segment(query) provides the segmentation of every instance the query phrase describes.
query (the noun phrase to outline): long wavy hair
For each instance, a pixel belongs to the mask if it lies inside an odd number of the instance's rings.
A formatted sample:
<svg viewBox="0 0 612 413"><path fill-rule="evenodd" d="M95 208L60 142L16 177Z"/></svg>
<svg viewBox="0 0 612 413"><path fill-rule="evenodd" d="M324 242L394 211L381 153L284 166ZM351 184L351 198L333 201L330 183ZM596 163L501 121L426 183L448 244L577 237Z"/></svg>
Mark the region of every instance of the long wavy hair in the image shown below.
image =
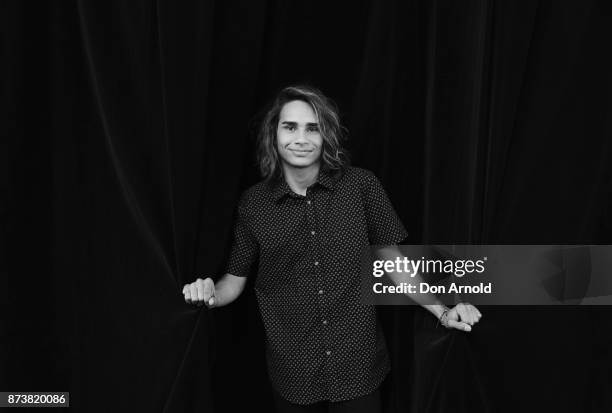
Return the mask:
<svg viewBox="0 0 612 413"><path fill-rule="evenodd" d="M312 107L318 122L319 129L323 142L321 160L321 169L329 171L336 171L346 168L350 162L349 155L343 145L347 138L347 130L341 125L338 113L337 105L320 91L313 87L300 85L286 87L279 92L267 111L260 125L257 141L257 163L261 174L265 179L276 178L281 178L283 173L277 149L277 131L280 113L285 104L297 100L304 101Z"/></svg>

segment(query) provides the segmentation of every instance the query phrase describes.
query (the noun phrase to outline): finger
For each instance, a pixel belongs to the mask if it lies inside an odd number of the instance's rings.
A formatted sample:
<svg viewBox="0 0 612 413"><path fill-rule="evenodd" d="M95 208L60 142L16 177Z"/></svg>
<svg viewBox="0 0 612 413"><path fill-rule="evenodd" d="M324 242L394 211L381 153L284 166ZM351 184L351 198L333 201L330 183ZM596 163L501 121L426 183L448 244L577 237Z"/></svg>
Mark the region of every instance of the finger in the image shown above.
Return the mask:
<svg viewBox="0 0 612 413"><path fill-rule="evenodd" d="M464 331L468 332L471 331L471 326L465 322L461 322L453 320L448 320L448 326L449 328L453 328Z"/></svg>
<svg viewBox="0 0 612 413"><path fill-rule="evenodd" d="M183 290L184 295L185 299L186 302L190 304L191 302L191 295L189 285L185 285L184 289Z"/></svg>
<svg viewBox="0 0 612 413"><path fill-rule="evenodd" d="M204 281L199 278L192 284L194 284L197 292L197 295L195 303L198 307L202 306L204 304L203 289L203 282Z"/></svg>
<svg viewBox="0 0 612 413"><path fill-rule="evenodd" d="M204 280L200 279L196 279L196 287L198 294L198 300L202 302L206 301L205 288L205 284Z"/></svg>
<svg viewBox="0 0 612 413"><path fill-rule="evenodd" d="M203 303L202 300L200 289L201 289L199 285L202 281L202 280L198 278L192 284L191 282L190 290L191 292L191 287L195 287L196 292L191 298L192 303L196 305L197 307L201 307Z"/></svg>
<svg viewBox="0 0 612 413"><path fill-rule="evenodd" d="M468 303L464 303L464 310L466 314L466 322L471 325L475 324L477 322L474 311L473 312L474 307L470 304Z"/></svg>
<svg viewBox="0 0 612 413"><path fill-rule="evenodd" d="M474 323L476 323L478 322L480 317L477 310L474 306L470 306L470 310L472 317L474 321Z"/></svg>
<svg viewBox="0 0 612 413"><path fill-rule="evenodd" d="M198 294L197 290L196 283L192 283L191 285L190 283L190 289L191 299L193 304L197 304L198 300Z"/></svg>
<svg viewBox="0 0 612 413"><path fill-rule="evenodd" d="M213 295L213 298L212 296L208 302L208 306L210 307L213 307L215 304L215 298Z"/></svg>
<svg viewBox="0 0 612 413"><path fill-rule="evenodd" d="M472 311L472 307L470 304L466 304L465 307L465 311L466 317L465 321L469 324L473 326L476 321L476 317L473 310Z"/></svg>
<svg viewBox="0 0 612 413"><path fill-rule="evenodd" d="M479 310L474 306L470 304L469 306L468 304L469 311L474 322L475 323L479 321L482 315L481 314Z"/></svg>
<svg viewBox="0 0 612 413"><path fill-rule="evenodd" d="M213 285L212 280L208 279L207 279L203 281L202 285L203 291L203 295L202 299L206 302L208 302L213 295Z"/></svg>
<svg viewBox="0 0 612 413"><path fill-rule="evenodd" d="M478 321L476 318L476 314L473 309L472 306L469 306L467 310L470 318L470 324L473 325L477 323Z"/></svg>

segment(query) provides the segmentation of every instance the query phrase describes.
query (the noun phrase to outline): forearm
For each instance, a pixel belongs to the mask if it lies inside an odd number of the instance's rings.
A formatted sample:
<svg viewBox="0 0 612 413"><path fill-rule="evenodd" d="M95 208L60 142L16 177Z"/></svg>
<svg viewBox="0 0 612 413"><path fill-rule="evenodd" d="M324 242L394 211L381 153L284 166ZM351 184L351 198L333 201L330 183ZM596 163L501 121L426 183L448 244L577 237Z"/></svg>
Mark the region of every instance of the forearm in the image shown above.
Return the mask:
<svg viewBox="0 0 612 413"><path fill-rule="evenodd" d="M438 319L440 318L444 311L448 310L448 307L441 302L436 296L430 293L408 293L407 291L406 295L418 304L430 312ZM409 281L406 281L405 274L399 274L394 272L392 273L388 273L389 276L396 285L398 285L403 282L407 282L418 286L423 280L420 274L417 274L411 277Z"/></svg>
<svg viewBox="0 0 612 413"><path fill-rule="evenodd" d="M430 293L412 293L406 292L406 295L416 303L420 305L434 315L438 319L448 308L434 295ZM387 274L396 285L400 285L402 283L406 283L418 286L413 291L419 291L418 287L423 281L421 274L417 272L416 273L413 267L411 274L392 272L387 272ZM381 259L394 261L398 257L403 257L403 256L397 247L387 247L377 252Z"/></svg>

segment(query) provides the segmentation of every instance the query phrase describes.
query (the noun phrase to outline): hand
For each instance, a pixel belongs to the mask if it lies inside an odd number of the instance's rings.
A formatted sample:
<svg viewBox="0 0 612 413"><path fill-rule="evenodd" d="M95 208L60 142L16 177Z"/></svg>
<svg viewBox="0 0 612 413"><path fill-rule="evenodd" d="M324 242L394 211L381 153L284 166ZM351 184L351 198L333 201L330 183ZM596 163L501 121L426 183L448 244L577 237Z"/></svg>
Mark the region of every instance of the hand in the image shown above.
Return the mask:
<svg viewBox="0 0 612 413"><path fill-rule="evenodd" d="M186 303L194 304L198 306L205 305L209 308L213 308L216 304L215 293L215 288L213 280L211 278L201 279L199 277L196 281L190 284L186 284L183 288L183 292Z"/></svg>
<svg viewBox="0 0 612 413"><path fill-rule="evenodd" d="M460 303L445 313L440 319L440 322L447 328L453 328L468 332L471 331L473 325L479 321L482 315L478 309L469 303Z"/></svg>

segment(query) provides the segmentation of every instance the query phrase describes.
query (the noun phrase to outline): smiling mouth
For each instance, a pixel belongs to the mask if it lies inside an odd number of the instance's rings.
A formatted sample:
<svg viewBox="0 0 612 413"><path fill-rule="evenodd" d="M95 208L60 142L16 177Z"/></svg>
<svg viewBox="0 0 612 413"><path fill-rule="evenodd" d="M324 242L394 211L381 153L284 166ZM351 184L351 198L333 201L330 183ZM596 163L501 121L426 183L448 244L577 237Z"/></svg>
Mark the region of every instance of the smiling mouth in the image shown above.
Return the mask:
<svg viewBox="0 0 612 413"><path fill-rule="evenodd" d="M313 151L311 150L301 150L293 149L289 149L289 151L290 151L297 154L305 154L310 153Z"/></svg>

